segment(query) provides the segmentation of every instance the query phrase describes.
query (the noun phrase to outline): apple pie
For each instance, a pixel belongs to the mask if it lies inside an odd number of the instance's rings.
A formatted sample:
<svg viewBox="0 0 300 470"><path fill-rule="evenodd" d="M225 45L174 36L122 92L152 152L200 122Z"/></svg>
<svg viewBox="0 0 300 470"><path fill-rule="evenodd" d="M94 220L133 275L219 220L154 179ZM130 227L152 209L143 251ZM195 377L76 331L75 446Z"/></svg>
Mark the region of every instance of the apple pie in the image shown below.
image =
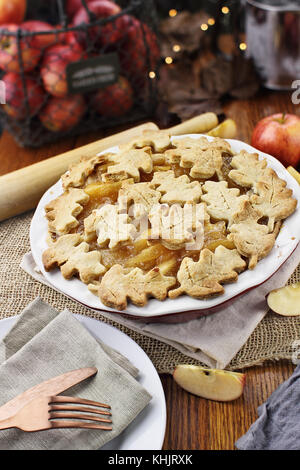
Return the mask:
<svg viewBox="0 0 300 470"><path fill-rule="evenodd" d="M48 249L43 252L43 263L46 270L60 269L63 277L67 279L77 276L106 306L118 310L125 310L129 301L143 307L151 296L163 302L167 297L173 299L184 294L200 299L224 294L224 284L236 281L240 273L248 269L254 269L259 261L271 252L283 221L295 211L297 202L287 184L256 154L243 151L236 155L228 142L219 138L171 138L167 132L147 132L125 145L120 146L117 153L107 153L91 158L83 158L62 177L63 193L45 206L49 232Z"/></svg>

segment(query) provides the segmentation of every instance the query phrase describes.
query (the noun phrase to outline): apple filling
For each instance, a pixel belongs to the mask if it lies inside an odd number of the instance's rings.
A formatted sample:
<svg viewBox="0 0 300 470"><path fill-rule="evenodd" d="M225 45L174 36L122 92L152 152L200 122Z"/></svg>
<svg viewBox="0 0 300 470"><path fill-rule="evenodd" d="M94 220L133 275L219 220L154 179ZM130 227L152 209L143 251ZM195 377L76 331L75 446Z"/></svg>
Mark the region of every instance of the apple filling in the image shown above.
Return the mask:
<svg viewBox="0 0 300 470"><path fill-rule="evenodd" d="M293 196L293 192L268 164L267 160L245 150L235 154L227 141L218 138L210 141L204 137L197 139L185 138L172 141L166 132L149 132L120 147L119 153L108 153L82 159L62 176L63 193L45 206L49 232L55 241L42 255L46 271L59 267L64 278L78 276L100 299L103 304L113 309L125 310L129 301L138 306L145 306L149 297L153 297L160 301L186 295L193 298L202 299L224 294L224 284L235 282L245 269L253 270L261 260L271 253L283 221L296 211L297 201Z"/></svg>
<svg viewBox="0 0 300 470"><path fill-rule="evenodd" d="M137 267L146 271L158 266L163 274L176 275L182 261L184 257L188 256L196 262L199 258L199 249L186 251L186 249L173 250L166 247L156 240L146 239L142 239L131 243L123 244L113 249L105 248L100 248L95 237L94 240L89 241L91 250L97 250L101 252L102 264L108 269L117 264L124 266L124 268L133 268ZM82 212L78 217L79 225L71 233L84 233L84 221L92 212L105 204L116 204L119 192L124 181L121 181L104 183L100 181L101 175L107 169L107 165L103 165L97 169L97 176L92 179L88 180L84 189L90 198L89 202L85 205ZM213 223L205 221L204 226L203 248L207 248L213 252L218 246L222 245L229 249L235 249L235 244L227 239L228 232L224 221L220 221ZM152 180L154 172L158 171L166 171L173 170L176 176L189 175L189 169L180 167L178 164L166 165L168 164L161 164L154 167L154 171L148 174L141 172L141 182L147 182ZM224 175L228 175L231 168L230 163L231 159L225 155L223 168L224 170Z"/></svg>

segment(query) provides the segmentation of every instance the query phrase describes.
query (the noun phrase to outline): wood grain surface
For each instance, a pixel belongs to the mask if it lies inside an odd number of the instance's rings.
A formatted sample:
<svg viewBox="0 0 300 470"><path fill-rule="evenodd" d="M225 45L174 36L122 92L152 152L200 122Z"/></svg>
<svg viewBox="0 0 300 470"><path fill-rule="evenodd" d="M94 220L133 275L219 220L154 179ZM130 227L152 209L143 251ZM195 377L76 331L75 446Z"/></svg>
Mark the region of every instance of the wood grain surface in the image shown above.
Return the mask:
<svg viewBox="0 0 300 470"><path fill-rule="evenodd" d="M232 450L236 440L246 432L257 417L257 407L264 402L277 387L291 375L295 367L292 363L282 361L251 368L244 370L247 376L245 389L242 397L232 403L218 403L196 397L179 388L170 376L161 376L167 403L167 427L164 445L164 450ZM269 92L263 89L257 97L250 100L230 101L224 105L224 110L227 116L235 119L238 125L238 134L237 138L249 143L253 129L258 120L270 114L284 112L290 112L300 115L300 107L294 106L291 101L291 94L286 92ZM23 149L19 147L8 133L4 132L0 140L0 174L4 174L93 141L102 137L106 133L98 132L76 138L67 139L61 142L46 146L36 150ZM118 131L124 130L118 127Z"/></svg>

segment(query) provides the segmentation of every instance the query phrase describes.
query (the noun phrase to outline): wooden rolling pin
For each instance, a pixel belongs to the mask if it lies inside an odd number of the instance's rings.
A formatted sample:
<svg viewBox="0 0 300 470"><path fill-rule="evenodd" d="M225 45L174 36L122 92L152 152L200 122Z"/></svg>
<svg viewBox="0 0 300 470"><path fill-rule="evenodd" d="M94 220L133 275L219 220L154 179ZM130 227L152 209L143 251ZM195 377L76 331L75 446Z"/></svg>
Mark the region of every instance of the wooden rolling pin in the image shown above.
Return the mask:
<svg viewBox="0 0 300 470"><path fill-rule="evenodd" d="M68 169L70 165L79 161L82 156L94 156L98 153L110 147L128 142L133 138L141 134L143 130L158 130L158 127L153 123L149 122L144 124L99 140L89 144L45 160L10 173L0 177L0 221L20 214L36 207L41 197ZM173 135L177 135L191 133L204 133L209 131L218 125L218 117L213 113L205 113L167 130Z"/></svg>

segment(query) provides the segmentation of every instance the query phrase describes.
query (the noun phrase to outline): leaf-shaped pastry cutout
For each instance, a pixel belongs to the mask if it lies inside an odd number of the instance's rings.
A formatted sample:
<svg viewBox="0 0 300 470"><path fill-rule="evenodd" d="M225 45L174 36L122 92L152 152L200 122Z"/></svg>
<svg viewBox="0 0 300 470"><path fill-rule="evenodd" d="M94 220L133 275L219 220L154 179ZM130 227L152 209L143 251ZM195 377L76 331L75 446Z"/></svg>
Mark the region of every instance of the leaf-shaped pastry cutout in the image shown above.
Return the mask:
<svg viewBox="0 0 300 470"><path fill-rule="evenodd" d="M66 189L70 187L82 187L89 176L93 173L95 169L99 164L103 163L103 160L101 156L96 156L91 158L83 158L77 163L71 166L68 172L63 175L61 179L62 179L63 187Z"/></svg>
<svg viewBox="0 0 300 470"><path fill-rule="evenodd" d="M118 206L108 204L93 212L92 217L90 231L92 230L92 226L93 222L97 235L97 242L100 247L104 247L108 244L109 249L113 249L118 245L133 240L136 234L136 228L130 221L128 214L120 214Z"/></svg>
<svg viewBox="0 0 300 470"><path fill-rule="evenodd" d="M152 148L155 153L163 152L169 147L171 142L170 139L170 134L166 131L149 131L145 130L142 135L138 137L133 139L128 143L120 146L120 151L127 151L133 149L141 149L148 146Z"/></svg>
<svg viewBox="0 0 300 470"><path fill-rule="evenodd" d="M103 277L98 291L99 297L104 304L112 308L123 310L127 307L127 299L130 299L135 305L144 306L147 302L148 297L154 297L159 300L163 300L167 297L167 293L170 288L176 284L176 278L163 275L158 268L154 268L145 275L141 269L136 268L127 273L121 265L114 265Z"/></svg>
<svg viewBox="0 0 300 470"><path fill-rule="evenodd" d="M60 266L67 261L73 250L76 247L83 241L80 234L70 234L59 237L56 242L52 242L49 248L43 252L42 258L45 269L49 271L55 267Z"/></svg>
<svg viewBox="0 0 300 470"><path fill-rule="evenodd" d="M263 216L262 212L252 207L251 203L248 201L243 201L240 211L235 214L232 219L232 225L229 227L230 233L227 238L232 241L241 255L249 258L249 269L254 269L258 261L268 255L272 249L275 243L275 233L270 233L267 226L259 224L258 222Z"/></svg>
<svg viewBox="0 0 300 470"><path fill-rule="evenodd" d="M135 206L139 206L140 212L149 213L151 209L154 205L158 204L161 197L160 193L152 188L151 187L150 183L135 183L137 184L124 183L121 188L119 192L118 204L121 211L127 211L129 205L133 203Z"/></svg>
<svg viewBox="0 0 300 470"><path fill-rule="evenodd" d="M43 262L46 270L49 271L57 266L61 267L62 274L66 279L70 279L74 275L78 274L83 283L89 283L96 279L106 271L106 269L101 263L101 255L99 251L89 251L89 245L82 241L80 234L63 235L43 253Z"/></svg>
<svg viewBox="0 0 300 470"><path fill-rule="evenodd" d="M293 213L297 206L297 200L292 197L293 191L287 188L286 182L278 177L275 172L272 171L267 181L261 181L257 183L256 188L257 194L253 195L250 200L253 206L261 211L264 216L268 217L268 228L270 232L273 232L275 222L285 219Z"/></svg>
<svg viewBox="0 0 300 470"><path fill-rule="evenodd" d="M202 203L198 204L187 204L182 207L178 204L170 206L166 204L153 207L149 214L149 218L151 226L151 239L160 239L163 245L172 250L180 249L186 247L187 250L191 249L198 250L202 248L204 241L204 224L208 219L208 215L206 211L206 205Z"/></svg>
<svg viewBox="0 0 300 470"><path fill-rule="evenodd" d="M212 218L216 220L226 220L230 225L233 214L236 213L240 206L243 201L248 200L248 196L244 195L240 196L240 191L236 188L228 188L228 183L224 181L218 182L208 181L203 185L203 190L206 194L202 195L202 201L207 202L207 211Z"/></svg>
<svg viewBox="0 0 300 470"><path fill-rule="evenodd" d="M256 188L256 184L260 181L267 181L272 173L271 169L267 167L267 161L264 159L260 160L258 154L251 154L244 150L243 150L237 155L232 158L231 165L233 169L229 173L230 179L234 181L237 185L248 188Z"/></svg>
<svg viewBox="0 0 300 470"><path fill-rule="evenodd" d="M246 264L239 254L237 250L229 250L222 246L218 246L214 253L207 249L201 250L199 261L196 262L187 257L183 259L177 275L180 287L169 292L169 298L175 298L184 293L196 298L204 298L209 296L223 293L224 289L221 283L237 281L238 273L245 269Z"/></svg>
<svg viewBox="0 0 300 470"><path fill-rule="evenodd" d="M63 235L69 233L71 229L75 228L80 224L76 218L83 210L83 205L89 201L89 196L81 189L70 188L70 189L57 198L50 202L45 206L46 216L49 221L49 231L58 235Z"/></svg>
<svg viewBox="0 0 300 470"><path fill-rule="evenodd" d="M173 142L174 149L171 149L166 152L167 160L171 163L179 163L180 166L184 168L191 168L190 172L190 176L195 178L207 179L213 177L216 172L220 180L222 177L222 167L223 163L222 154L227 153L232 154L231 146L227 141L217 138L212 141L210 141L204 137L197 139L187 138L175 140Z"/></svg>
<svg viewBox="0 0 300 470"><path fill-rule="evenodd" d="M115 164L112 166L108 166L107 173L103 174L103 181L113 181L120 180L132 177L136 183L140 181L140 169L146 173L151 173L153 169L153 162L151 156L151 150L148 146L144 149L134 149L116 154L110 154L107 156L102 156L105 161L105 159L110 162Z"/></svg>
<svg viewBox="0 0 300 470"><path fill-rule="evenodd" d="M174 204L196 203L199 202L202 194L201 184L197 181L191 182L187 175L183 175L176 178L174 173L171 169L171 171L159 172L154 173L153 179L150 183L150 186L158 191L162 194L160 201L161 203Z"/></svg>
<svg viewBox="0 0 300 470"><path fill-rule="evenodd" d="M87 284L98 278L105 273L106 269L101 263L101 252L94 250L89 252L89 245L83 241L78 247L76 247L68 259L66 263L61 266L61 271L63 276L67 279L69 279L78 273L81 281Z"/></svg>

